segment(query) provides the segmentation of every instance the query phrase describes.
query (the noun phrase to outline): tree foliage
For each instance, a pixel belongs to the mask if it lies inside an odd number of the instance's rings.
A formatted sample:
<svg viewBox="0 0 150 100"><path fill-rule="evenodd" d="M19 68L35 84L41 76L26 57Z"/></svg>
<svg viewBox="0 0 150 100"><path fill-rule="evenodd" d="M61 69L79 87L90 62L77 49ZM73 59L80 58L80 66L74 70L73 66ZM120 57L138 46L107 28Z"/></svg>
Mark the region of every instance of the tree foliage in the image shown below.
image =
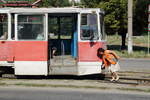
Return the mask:
<svg viewBox="0 0 150 100"><path fill-rule="evenodd" d="M134 20L133 18L134 22L134 32L136 35L140 35L146 32L147 33L147 31L146 31L148 26L148 5L150 4L150 0L135 0L134 15Z"/></svg>
<svg viewBox="0 0 150 100"><path fill-rule="evenodd" d="M102 2L97 6L102 8L104 9L106 13L105 20L107 30L106 30L108 34L113 34L117 33L122 34L126 34L127 26L127 0L111 0L103 2Z"/></svg>
<svg viewBox="0 0 150 100"><path fill-rule="evenodd" d="M97 7L97 6L100 2L101 1L105 1L103 0L81 0L82 5L84 5L86 7L93 8Z"/></svg>
<svg viewBox="0 0 150 100"><path fill-rule="evenodd" d="M68 0L43 0L42 3L41 7L42 6L43 7L61 7L70 6L70 4Z"/></svg>

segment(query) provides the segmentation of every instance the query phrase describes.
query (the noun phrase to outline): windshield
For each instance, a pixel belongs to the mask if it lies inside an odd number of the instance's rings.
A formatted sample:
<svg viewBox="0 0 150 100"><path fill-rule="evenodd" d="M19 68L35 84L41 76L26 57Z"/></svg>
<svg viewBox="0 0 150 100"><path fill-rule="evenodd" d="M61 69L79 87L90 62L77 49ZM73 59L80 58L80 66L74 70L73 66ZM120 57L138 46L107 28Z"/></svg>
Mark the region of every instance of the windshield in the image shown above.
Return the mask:
<svg viewBox="0 0 150 100"><path fill-rule="evenodd" d="M81 36L80 34L81 40L98 40L98 30L97 15L95 14L81 14L81 28L80 32Z"/></svg>

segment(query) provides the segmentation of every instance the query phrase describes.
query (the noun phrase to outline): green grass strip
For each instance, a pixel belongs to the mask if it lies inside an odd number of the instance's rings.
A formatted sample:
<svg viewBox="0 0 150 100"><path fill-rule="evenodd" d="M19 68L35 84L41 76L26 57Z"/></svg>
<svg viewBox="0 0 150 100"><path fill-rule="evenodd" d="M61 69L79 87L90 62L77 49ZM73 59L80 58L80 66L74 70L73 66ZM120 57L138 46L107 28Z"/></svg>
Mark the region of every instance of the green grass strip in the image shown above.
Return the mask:
<svg viewBox="0 0 150 100"><path fill-rule="evenodd" d="M0 86L3 86L8 84L0 82Z"/></svg>
<svg viewBox="0 0 150 100"><path fill-rule="evenodd" d="M23 83L18 83L13 85L22 86L36 87L59 87L72 88L89 88L102 89L111 89L107 87L102 87L88 86L83 86L69 85L59 85L45 84L37 84Z"/></svg>

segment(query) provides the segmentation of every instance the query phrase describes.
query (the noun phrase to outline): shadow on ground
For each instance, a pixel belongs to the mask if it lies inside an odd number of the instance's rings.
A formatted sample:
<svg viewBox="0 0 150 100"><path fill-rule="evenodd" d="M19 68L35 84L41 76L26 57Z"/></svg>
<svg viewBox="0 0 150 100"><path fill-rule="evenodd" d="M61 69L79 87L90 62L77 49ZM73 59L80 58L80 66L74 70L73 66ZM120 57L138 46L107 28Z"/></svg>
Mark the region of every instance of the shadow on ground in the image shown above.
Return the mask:
<svg viewBox="0 0 150 100"><path fill-rule="evenodd" d="M137 85L138 85L137 81L132 82L128 81L119 81L121 80L117 81L110 81L110 78L107 77L106 79L104 74L94 74L92 75L87 75L81 76L67 75L56 75L42 76L17 76L18 79L32 79L36 80L37 78L37 80L42 79L53 79L51 80L55 79L53 80L58 79L59 81L64 80L71 80L69 81L76 80L94 80L98 82L105 83L109 83L122 84Z"/></svg>
<svg viewBox="0 0 150 100"><path fill-rule="evenodd" d="M105 79L105 75L103 74L94 74L90 75L85 75L81 76L73 75L55 75L41 76L16 76L17 79L59 79L62 80L60 79L64 80L65 79L70 80L68 79L73 80L71 79L78 80L104 80Z"/></svg>

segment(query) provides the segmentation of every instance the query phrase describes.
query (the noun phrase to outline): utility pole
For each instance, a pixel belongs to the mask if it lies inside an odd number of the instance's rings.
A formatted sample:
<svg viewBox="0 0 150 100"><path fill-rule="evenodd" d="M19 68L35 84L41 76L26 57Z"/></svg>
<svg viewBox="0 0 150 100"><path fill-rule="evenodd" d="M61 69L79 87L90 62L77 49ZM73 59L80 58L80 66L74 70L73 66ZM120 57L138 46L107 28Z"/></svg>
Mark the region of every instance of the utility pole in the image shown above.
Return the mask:
<svg viewBox="0 0 150 100"><path fill-rule="evenodd" d="M75 0L71 0L72 6L73 8L75 5Z"/></svg>
<svg viewBox="0 0 150 100"><path fill-rule="evenodd" d="M150 6L149 4L148 11L148 56L150 53L150 36L149 38L150 32Z"/></svg>
<svg viewBox="0 0 150 100"><path fill-rule="evenodd" d="M132 22L133 18L132 8L133 4L133 0L128 0L128 54L132 54L133 52L133 42L132 38L133 32L133 20Z"/></svg>

